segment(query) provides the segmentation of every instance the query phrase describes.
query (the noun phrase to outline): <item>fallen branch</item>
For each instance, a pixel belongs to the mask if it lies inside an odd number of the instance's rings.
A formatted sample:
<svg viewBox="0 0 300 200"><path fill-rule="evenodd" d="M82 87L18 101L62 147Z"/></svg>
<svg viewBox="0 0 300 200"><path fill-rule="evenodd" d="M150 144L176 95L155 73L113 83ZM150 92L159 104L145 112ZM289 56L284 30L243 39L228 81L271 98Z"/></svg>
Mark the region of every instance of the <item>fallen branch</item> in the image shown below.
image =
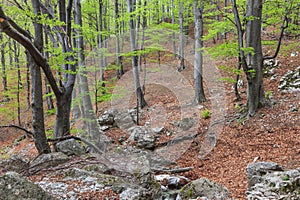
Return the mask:
<svg viewBox="0 0 300 200"><path fill-rule="evenodd" d="M29 131L26 129L22 127L15 125L6 125L4 126L0 126L0 128L16 128L21 130L32 136L33 136L33 133L30 131Z"/></svg>
<svg viewBox="0 0 300 200"><path fill-rule="evenodd" d="M162 172L169 173L173 174L178 173L186 172L194 169L194 167L186 167L184 168L168 169L160 169L152 168L152 171L155 172Z"/></svg>

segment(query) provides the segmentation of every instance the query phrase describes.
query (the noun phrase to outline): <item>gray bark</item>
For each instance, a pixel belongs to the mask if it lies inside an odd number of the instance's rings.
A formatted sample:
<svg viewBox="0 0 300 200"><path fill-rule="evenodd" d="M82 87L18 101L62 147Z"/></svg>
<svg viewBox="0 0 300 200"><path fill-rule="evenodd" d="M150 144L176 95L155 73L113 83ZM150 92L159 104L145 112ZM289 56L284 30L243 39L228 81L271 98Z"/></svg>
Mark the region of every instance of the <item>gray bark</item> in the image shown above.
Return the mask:
<svg viewBox="0 0 300 200"><path fill-rule="evenodd" d="M139 73L137 67L137 56L132 56L132 65L134 81L135 88L137 97L137 101L138 107L142 108L147 105L147 104L144 98L144 93L143 95L142 91L139 78ZM132 52L136 50L135 48L136 46L135 27L135 22L133 18L134 17L132 13L135 11L135 0L127 0L128 6L128 11L130 14L129 26L130 28L130 42L131 50Z"/></svg>
<svg viewBox="0 0 300 200"><path fill-rule="evenodd" d="M42 87L42 79L40 67L37 64L32 58L28 53L28 60L30 64L30 68L32 84L32 100L31 104L32 110L32 122L34 139L35 145L39 153L49 153L51 152L49 144L47 142L46 133L45 135L44 118L43 100ZM35 37L34 42L37 49L42 53L43 45L43 34L42 25L38 23L36 18L33 23L35 32ZM34 12L37 16L41 14L40 9L39 0L32 0L32 4Z"/></svg>
<svg viewBox="0 0 300 200"><path fill-rule="evenodd" d="M203 72L202 68L203 62L203 43L202 39L203 33L203 20L202 16L203 10L204 5L203 0L194 0L194 6L195 26L195 50L194 71L194 78L195 98L195 103L198 103L206 101L203 85Z"/></svg>
<svg viewBox="0 0 300 200"><path fill-rule="evenodd" d="M118 68L117 73L117 77L120 78L124 73L123 69L122 62L120 54L120 28L119 17L120 19L119 12L119 4L118 0L115 0L115 12L116 24L115 28L116 40L116 48L117 64Z"/></svg>
<svg viewBox="0 0 300 200"><path fill-rule="evenodd" d="M252 20L248 20L246 24L246 47L252 47L254 50L254 54L249 53L247 56L248 67L250 71L251 75L247 77L251 77L248 81L248 100L249 116L253 116L258 108L264 104L265 99L264 99L263 76L263 61L261 41L261 28L262 6L262 1L258 0L247 0L246 17L250 17L251 16L255 18Z"/></svg>
<svg viewBox="0 0 300 200"><path fill-rule="evenodd" d="M80 69L80 73L78 74L79 80L79 85L81 93L83 106L84 110L83 115L85 124L88 129L88 133L90 138L93 139L98 135L98 128L95 115L93 110L92 103L89 93L89 88L88 84L86 68L85 64L84 47L84 43L81 29L77 29L76 46L78 50L79 48L78 55L79 60L78 62L78 66ZM80 27L82 27L82 23L81 6L80 0L76 0L74 1L75 5L75 24L76 24Z"/></svg>
<svg viewBox="0 0 300 200"><path fill-rule="evenodd" d="M4 102L9 101L9 97L7 93L8 92L7 79L6 69L5 54L5 48L6 44L5 44L3 39L3 35L0 32L0 40L2 41L1 48L1 63L2 69L1 67L2 71L2 82L3 86L4 98L3 100Z"/></svg>
<svg viewBox="0 0 300 200"><path fill-rule="evenodd" d="M180 29L179 38L179 53L180 65L178 69L178 71L181 71L185 69L184 58L184 25L183 16L184 8L182 0L179 0L178 6L180 7L178 8L179 16Z"/></svg>

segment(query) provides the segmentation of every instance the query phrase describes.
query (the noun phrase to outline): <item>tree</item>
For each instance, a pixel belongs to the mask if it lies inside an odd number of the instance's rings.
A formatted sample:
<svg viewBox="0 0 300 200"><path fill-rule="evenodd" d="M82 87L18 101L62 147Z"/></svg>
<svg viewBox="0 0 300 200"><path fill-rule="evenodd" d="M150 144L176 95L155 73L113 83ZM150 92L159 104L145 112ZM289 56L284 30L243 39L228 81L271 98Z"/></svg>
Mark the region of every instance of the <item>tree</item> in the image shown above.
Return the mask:
<svg viewBox="0 0 300 200"><path fill-rule="evenodd" d="M235 20L238 32L238 37L239 49L241 60L243 70L246 75L247 81L247 96L248 112L249 116L253 116L258 108L265 104L264 90L263 83L263 71L262 69L263 65L263 61L261 39L261 34L262 2L257 0L247 0L246 5L247 5L246 14L246 18L247 20L245 29L246 37L245 42L246 44L244 46L243 36L243 32L242 27L237 8L236 1L232 0L232 3L234 12Z"/></svg>
<svg viewBox="0 0 300 200"><path fill-rule="evenodd" d="M1 31L24 46L25 48L30 54L35 62L39 66L43 69L44 73L48 80L51 87L56 98L56 119L54 129L54 137L58 138L66 135L70 134L70 119L71 97L76 75L75 74L76 69L72 63L73 58L71 54L72 50L70 39L70 16L71 10L72 0L69 0L66 15L67 20L66 25L67 25L66 32L62 31L59 26L54 26L62 47L63 53L68 53L67 58L68 62L64 66L64 79L59 82L59 86L52 72L49 64L46 59L43 55L41 51L37 49L33 42L28 39L30 36L26 31L19 26L12 20L6 16L1 5L0 9L0 25ZM50 19L54 19L54 14L52 10L47 8L41 3L42 11L46 13Z"/></svg>
<svg viewBox="0 0 300 200"><path fill-rule="evenodd" d="M87 75L85 64L84 48L84 44L83 37L81 29L82 29L82 23L81 4L80 0L76 0L74 1L75 5L75 15L74 13L75 24L79 26L78 27L76 31L77 34L76 39L76 46L78 50L78 56L79 62L78 60L79 73L78 78L79 76L79 85L82 98L84 123L87 125L89 137L93 139L97 136L98 132L97 124L95 115L93 110L92 103L89 93L89 89Z"/></svg>
<svg viewBox="0 0 300 200"><path fill-rule="evenodd" d="M141 108L142 108L147 105L147 104L144 98L144 95L141 88L139 77L139 73L137 68L137 64L138 58L137 60L137 55L132 55L132 68L134 80L135 89L137 98L137 106ZM135 11L135 5L136 1L134 0L127 0L128 6L128 12L130 15L129 23L130 31L130 43L131 51L133 54L136 50L136 42L135 27L134 14L133 14Z"/></svg>
<svg viewBox="0 0 300 200"><path fill-rule="evenodd" d="M198 103L206 101L203 85L203 72L202 68L203 62L203 53L202 55L203 49L203 43L202 39L203 33L203 20L202 16L204 5L204 4L203 0L194 0L194 7L195 27L195 48L194 69L194 78L195 98L195 103Z"/></svg>

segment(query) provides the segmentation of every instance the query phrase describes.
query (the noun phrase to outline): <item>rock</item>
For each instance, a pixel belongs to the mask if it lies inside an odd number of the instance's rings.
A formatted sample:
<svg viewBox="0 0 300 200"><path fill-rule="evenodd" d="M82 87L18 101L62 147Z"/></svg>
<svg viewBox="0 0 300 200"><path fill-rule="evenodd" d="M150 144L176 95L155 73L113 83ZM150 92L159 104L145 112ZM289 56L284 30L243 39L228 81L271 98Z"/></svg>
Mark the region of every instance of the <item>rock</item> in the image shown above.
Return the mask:
<svg viewBox="0 0 300 200"><path fill-rule="evenodd" d="M174 122L170 122L170 124L176 126L180 128L184 131L186 131L190 129L195 123L195 119L191 118L183 118L182 120Z"/></svg>
<svg viewBox="0 0 300 200"><path fill-rule="evenodd" d="M160 175L156 175L154 178L155 180L160 182L162 186L168 187L166 188L168 189L180 189L189 182L189 179L183 176L172 176L164 174Z"/></svg>
<svg viewBox="0 0 300 200"><path fill-rule="evenodd" d="M55 167L68 161L69 159L69 157L63 153L61 152L55 152L53 153L47 154L43 154L38 157L30 163L29 171L30 173L34 173L50 167Z"/></svg>
<svg viewBox="0 0 300 200"><path fill-rule="evenodd" d="M42 189L42 188L35 184L22 177L18 174L14 172L7 172L7 173L1 176L0 179L0 199L10 200L21 199L42 200L54 200L55 198L53 197Z"/></svg>
<svg viewBox="0 0 300 200"><path fill-rule="evenodd" d="M161 193L160 189L159 188L155 188L149 189L138 187L140 188L129 188L124 191L120 194L120 200L143 200L156 199L160 199Z"/></svg>
<svg viewBox="0 0 300 200"><path fill-rule="evenodd" d="M61 152L69 156L70 156L74 155L79 156L85 153L85 150L83 146L75 140L74 139L70 139L68 140L67 140L57 143L56 146L57 151Z"/></svg>
<svg viewBox="0 0 300 200"><path fill-rule="evenodd" d="M12 155L8 160L4 160L0 162L0 167L4 168L6 172L7 171L13 171L19 173L23 173L23 172L28 170L29 168L29 162L28 162L23 158L17 155Z"/></svg>
<svg viewBox="0 0 300 200"><path fill-rule="evenodd" d="M129 134L130 132L130 136L128 140L133 141L135 141L137 145L137 147L145 149L153 149L155 145L156 138L152 131L149 129L143 126L136 126L129 129L128 130Z"/></svg>
<svg viewBox="0 0 300 200"><path fill-rule="evenodd" d="M257 183L260 183L262 179L261 177L266 174L272 172L277 171L281 171L283 170L281 166L280 167L277 163L271 162L259 162L255 163L249 163L246 169L248 185L248 189Z"/></svg>
<svg viewBox="0 0 300 200"><path fill-rule="evenodd" d="M229 190L224 186L220 184L211 181L205 178L200 178L189 183L183 187L179 194L180 197L176 197L181 199L184 200L188 200L192 198L203 197L210 199L225 200L229 198L230 194Z"/></svg>
<svg viewBox="0 0 300 200"><path fill-rule="evenodd" d="M154 127L156 128L152 128L152 132L156 134L161 134L165 132L166 131L164 127Z"/></svg>
<svg viewBox="0 0 300 200"><path fill-rule="evenodd" d="M288 70L288 71L280 80L280 82L278 88L280 91L287 92L299 92L300 90L300 66L298 66L295 70L291 71L292 70Z"/></svg>
<svg viewBox="0 0 300 200"><path fill-rule="evenodd" d="M113 109L112 109L105 111L98 119L98 121L97 119L99 125L102 126L113 126L114 122L114 118L117 113L117 111Z"/></svg>
<svg viewBox="0 0 300 200"><path fill-rule="evenodd" d="M126 130L134 126L135 126L134 120L133 120L131 115L126 111L119 113L115 115L115 121L114 126L115 126L121 129L122 130Z"/></svg>
<svg viewBox="0 0 300 200"><path fill-rule="evenodd" d="M246 192L247 198L248 200L257 199L267 200L270 199L281 199L294 200L299 199L300 189L300 169L286 171L282 171L281 167L275 163L265 163L261 164L258 164L255 168L251 167L253 169L259 169L255 174L256 178L254 180L253 178L248 180L248 188Z"/></svg>

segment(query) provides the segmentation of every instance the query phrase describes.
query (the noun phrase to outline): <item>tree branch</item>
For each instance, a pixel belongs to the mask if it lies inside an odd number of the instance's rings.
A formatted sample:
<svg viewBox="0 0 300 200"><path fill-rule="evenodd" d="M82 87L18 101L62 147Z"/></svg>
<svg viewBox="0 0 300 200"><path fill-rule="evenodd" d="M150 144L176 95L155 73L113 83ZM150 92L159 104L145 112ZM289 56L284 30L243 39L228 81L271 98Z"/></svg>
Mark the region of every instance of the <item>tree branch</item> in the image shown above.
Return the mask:
<svg viewBox="0 0 300 200"><path fill-rule="evenodd" d="M14 29L12 29L8 20L4 13L4 12L1 6L0 7L0 27L1 31L18 42L28 50L34 59L37 64L42 68L56 97L58 97L62 94L59 88L53 75L49 65L46 59L30 40L19 32L18 30ZM21 32L25 32L25 29L24 31Z"/></svg>
<svg viewBox="0 0 300 200"><path fill-rule="evenodd" d="M0 128L16 128L21 130L27 133L28 134L33 136L33 133L30 131L29 131L26 129L22 127L15 125L11 124L13 125L10 125L0 126Z"/></svg>
<svg viewBox="0 0 300 200"><path fill-rule="evenodd" d="M279 52L281 45L282 39L284 34L284 30L288 27L288 20L287 16L285 16L283 21L282 24L281 28L280 37L279 36L277 47L275 52L273 56L267 56L263 57L263 60L273 59L276 58Z"/></svg>

